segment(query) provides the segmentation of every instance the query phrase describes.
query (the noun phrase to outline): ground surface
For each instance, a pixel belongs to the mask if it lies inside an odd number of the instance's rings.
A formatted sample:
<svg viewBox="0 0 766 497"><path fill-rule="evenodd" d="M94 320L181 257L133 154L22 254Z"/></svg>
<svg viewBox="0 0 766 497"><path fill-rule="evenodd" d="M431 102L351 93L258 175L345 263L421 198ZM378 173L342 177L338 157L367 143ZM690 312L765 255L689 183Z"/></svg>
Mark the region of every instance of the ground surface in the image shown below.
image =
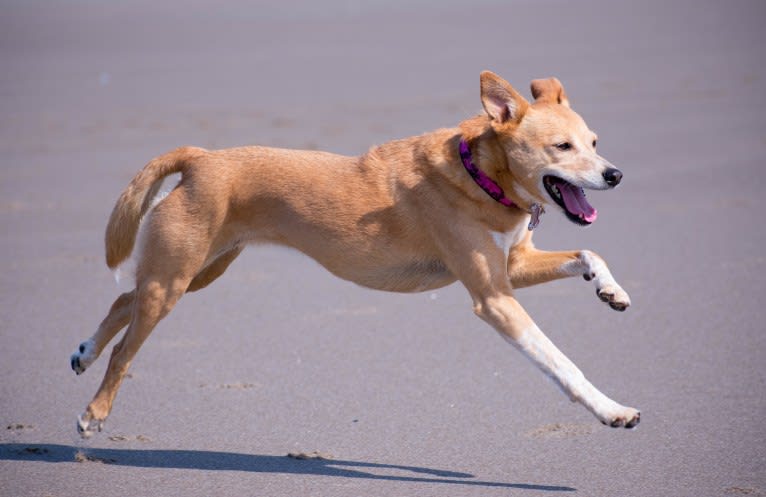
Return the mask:
<svg viewBox="0 0 766 497"><path fill-rule="evenodd" d="M232 2L217 8L198 2L77 2L2 2L0 21L0 390L0 493L4 496L242 495L401 496L490 495L679 496L766 495L766 376L763 316L766 225L762 216L766 150L765 8L761 2L471 2L401 1L311 3L280 11L267 2ZM115 198L133 175L151 157L182 144L220 147L254 143L359 154L372 144L454 124L478 111L478 73L488 67L526 93L530 79L555 75L564 82L574 107L600 135L600 151L626 173L621 188L589 197L602 213L595 226L581 230L553 211L545 215L535 239L540 248L591 248L603 254L634 302L624 315L607 309L581 279L519 291L519 298L542 328L606 394L644 411L638 431L607 430L578 405L571 404L527 362L472 314L466 292L457 285L426 294L396 295L368 291L335 279L300 254L269 247L251 248L213 287L184 299L139 352L103 433L86 442L76 437L75 419L95 392L107 362L103 357L81 378L69 371L68 354L93 331L118 292L102 261L102 232ZM335 459L295 459L286 454L316 451Z"/></svg>

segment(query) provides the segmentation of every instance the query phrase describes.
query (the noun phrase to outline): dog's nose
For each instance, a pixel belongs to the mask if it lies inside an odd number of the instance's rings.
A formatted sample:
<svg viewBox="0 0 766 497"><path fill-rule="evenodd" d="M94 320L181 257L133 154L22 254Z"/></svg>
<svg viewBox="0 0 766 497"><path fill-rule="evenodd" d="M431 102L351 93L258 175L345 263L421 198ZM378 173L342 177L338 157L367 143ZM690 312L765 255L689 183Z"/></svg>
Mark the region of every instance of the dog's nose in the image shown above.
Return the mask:
<svg viewBox="0 0 766 497"><path fill-rule="evenodd" d="M613 187L619 184L623 176L621 171L615 168L607 168L603 174L604 179L608 185Z"/></svg>

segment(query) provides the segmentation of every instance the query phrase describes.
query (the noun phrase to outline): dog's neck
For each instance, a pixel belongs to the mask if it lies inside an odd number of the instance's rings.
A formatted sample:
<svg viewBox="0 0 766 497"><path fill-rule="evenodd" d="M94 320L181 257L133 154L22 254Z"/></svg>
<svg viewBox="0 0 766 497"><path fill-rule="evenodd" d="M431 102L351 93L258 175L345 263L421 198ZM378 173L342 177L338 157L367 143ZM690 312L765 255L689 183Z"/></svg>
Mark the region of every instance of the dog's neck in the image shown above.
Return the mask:
<svg viewBox="0 0 766 497"><path fill-rule="evenodd" d="M483 189L488 195L501 204L510 207L520 208L515 202L506 196L501 186L493 180L483 171L474 164L470 148L467 141L461 138L459 145L459 154L463 165L467 171L479 187Z"/></svg>
<svg viewBox="0 0 766 497"><path fill-rule="evenodd" d="M468 173L479 187L487 193L492 198L501 204L510 208L525 210L505 194L503 188L474 163L470 147L465 138L461 138L459 144L459 153L462 164ZM540 215L545 211L539 203L534 203L530 205L528 212L531 216L528 228L531 231L538 226L540 219Z"/></svg>

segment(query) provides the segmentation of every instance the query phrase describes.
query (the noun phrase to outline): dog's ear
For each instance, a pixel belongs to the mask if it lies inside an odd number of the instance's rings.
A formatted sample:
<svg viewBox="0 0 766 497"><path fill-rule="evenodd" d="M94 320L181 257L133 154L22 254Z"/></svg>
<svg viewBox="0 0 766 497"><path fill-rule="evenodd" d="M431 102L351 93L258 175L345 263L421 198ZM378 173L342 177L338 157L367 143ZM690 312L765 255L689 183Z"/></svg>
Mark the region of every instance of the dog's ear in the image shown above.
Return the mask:
<svg viewBox="0 0 766 497"><path fill-rule="evenodd" d="M480 76L481 96L482 103L486 112L491 119L501 123L509 121L519 121L526 111L529 104L524 97L514 90L510 84L500 77L489 71L483 71Z"/></svg>
<svg viewBox="0 0 766 497"><path fill-rule="evenodd" d="M532 94L536 101L556 103L569 107L569 102L563 87L559 80L554 77L546 79L536 79L531 82L531 88Z"/></svg>

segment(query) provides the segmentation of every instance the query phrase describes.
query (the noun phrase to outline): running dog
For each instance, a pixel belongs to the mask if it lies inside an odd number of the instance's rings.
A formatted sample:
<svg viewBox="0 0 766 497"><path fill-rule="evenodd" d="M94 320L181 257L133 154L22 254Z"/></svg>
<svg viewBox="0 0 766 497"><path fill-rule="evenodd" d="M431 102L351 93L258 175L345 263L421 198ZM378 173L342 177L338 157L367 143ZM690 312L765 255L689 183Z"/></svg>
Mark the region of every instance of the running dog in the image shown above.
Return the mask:
<svg viewBox="0 0 766 497"><path fill-rule="evenodd" d="M528 101L503 79L487 70L480 75L481 100L485 112L456 126L380 145L357 158L316 151L287 150L253 146L212 151L186 146L151 160L133 179L116 203L105 231L106 264L114 270L135 252L135 289L119 296L94 335L80 344L70 360L76 374L84 373L123 326L128 329L112 351L105 377L92 401L77 421L78 432L86 437L103 427L123 378L143 342L186 292L201 290L220 276L248 244L266 242L292 247L316 260L334 275L366 287L394 292L419 292L439 288L459 280L469 292L475 314L492 326L555 382L571 400L582 404L607 426L633 428L640 422L640 412L611 400L592 385L580 370L546 337L515 298L513 289L577 275L595 284L598 297L619 312L631 305L628 294L617 284L603 259L591 251L548 252L535 249L531 239L545 206L556 206L574 223L587 226L595 221L598 213L585 198L584 189L606 190L619 185L623 174L596 152L596 135L572 109L561 83L554 78L531 81L532 102ZM164 177L178 172L182 178L163 200L155 199Z"/></svg>

